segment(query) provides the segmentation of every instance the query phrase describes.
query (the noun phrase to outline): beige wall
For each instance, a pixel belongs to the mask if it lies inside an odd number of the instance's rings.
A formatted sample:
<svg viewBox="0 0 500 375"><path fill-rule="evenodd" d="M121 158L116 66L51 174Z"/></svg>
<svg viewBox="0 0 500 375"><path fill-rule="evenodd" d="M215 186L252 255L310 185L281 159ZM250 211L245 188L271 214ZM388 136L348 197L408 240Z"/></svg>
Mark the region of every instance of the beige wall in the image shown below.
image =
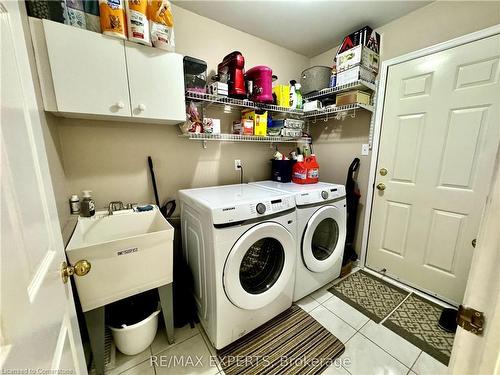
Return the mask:
<svg viewBox="0 0 500 375"><path fill-rule="evenodd" d="M113 200L121 200L125 202L153 202L154 198L146 159L149 154L153 158L161 200L174 197L178 189L224 184L239 183L239 172L234 170L234 159L242 159L245 180L249 181L270 178L270 160L273 150L269 144L251 143L229 143L209 142L207 149L202 148L201 142L191 141L178 137L179 131L178 126L143 124L108 121L61 119L58 123L58 134L61 146L60 155L63 161L69 191L78 194L84 189L93 190L97 206L103 207ZM261 64L271 66L282 83L300 77L300 72L309 65L309 58L174 6L176 49L179 53L207 60L209 71L214 70L223 57L234 50L240 50L246 58L246 68ZM222 119L225 128L228 132L230 123L241 116L239 110L226 114L212 106L205 115ZM67 197L63 197L61 211L68 210ZM283 151L291 150L293 145L283 145ZM56 179L60 179L56 166Z"/></svg>
<svg viewBox="0 0 500 375"><path fill-rule="evenodd" d="M474 1L462 2L439 1L430 4L391 22L377 29L381 36L381 60L384 61L403 54L430 46L459 36L486 28L500 23L500 2L478 2ZM347 168L354 157L359 157L361 161L358 177L358 181L362 196L360 201L361 209L359 213L355 248L359 252L361 248L362 229L368 184L369 164L372 156L361 156L361 145L368 142L369 118L366 114L345 122L333 121L326 124L322 123L316 127L311 126L316 145L315 150L319 154L322 179L338 183L345 183L345 179ZM334 48L311 59L311 65L331 65L338 47Z"/></svg>
<svg viewBox="0 0 500 375"><path fill-rule="evenodd" d="M48 114L48 140L52 144L50 160L59 212L63 218L68 209L67 199L69 193L79 193L84 189L92 189L98 206L104 207L111 200L146 202L153 200L146 159L149 154L154 160L161 199L176 196L177 189L239 182L239 174L233 168L234 158L242 159L246 180L266 179L269 175L269 159L273 152L268 144L248 143L210 143L205 151L200 143L179 138L177 127L157 125L88 120L60 119ZM236 49L244 53L247 67L262 64L271 66L281 82L296 78L305 67L320 64L331 65L336 48L311 59L190 12L178 7L174 7L177 52L206 60L210 70L214 70L224 55ZM378 29L382 36L382 59L386 59L499 23L500 19L499 3L459 2L435 2ZM369 115L359 110L356 118L342 121L319 122L310 126L321 167L322 181L345 183L347 169L354 156L361 159L359 182L362 194L362 208L365 203L370 156L360 156L361 144L368 143ZM212 108L207 114L214 117L223 117L222 113ZM226 127L238 113L224 116ZM361 228L358 232L356 249L360 250ZM293 146L284 144L283 150L288 151Z"/></svg>

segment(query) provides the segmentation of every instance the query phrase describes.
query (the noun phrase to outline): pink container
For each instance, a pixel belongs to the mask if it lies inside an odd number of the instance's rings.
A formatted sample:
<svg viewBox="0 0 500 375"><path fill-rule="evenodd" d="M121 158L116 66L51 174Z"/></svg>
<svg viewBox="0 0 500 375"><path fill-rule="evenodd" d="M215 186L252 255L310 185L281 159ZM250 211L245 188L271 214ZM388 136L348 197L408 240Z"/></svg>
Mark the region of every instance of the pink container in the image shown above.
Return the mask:
<svg viewBox="0 0 500 375"><path fill-rule="evenodd" d="M250 96L250 100L257 102L264 103L273 103L272 86L273 77L272 74L272 69L266 66L257 66L248 70L245 75L245 79L252 83L248 86L251 87Z"/></svg>

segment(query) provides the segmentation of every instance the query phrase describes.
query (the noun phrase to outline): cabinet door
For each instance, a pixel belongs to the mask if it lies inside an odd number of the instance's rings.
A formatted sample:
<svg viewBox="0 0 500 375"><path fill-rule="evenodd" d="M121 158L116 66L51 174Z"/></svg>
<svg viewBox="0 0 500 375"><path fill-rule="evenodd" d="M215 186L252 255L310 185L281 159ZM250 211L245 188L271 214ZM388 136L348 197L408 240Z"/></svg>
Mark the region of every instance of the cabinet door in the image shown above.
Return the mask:
<svg viewBox="0 0 500 375"><path fill-rule="evenodd" d="M167 52L159 49L126 42L126 54L131 100L132 116L138 118L161 120L162 122L174 124L185 121L184 81L183 76L183 59L182 55Z"/></svg>
<svg viewBox="0 0 500 375"><path fill-rule="evenodd" d="M127 77L124 43L123 41L92 32L50 21L44 20L43 23L58 112L89 114L96 115L131 116L129 92Z"/></svg>

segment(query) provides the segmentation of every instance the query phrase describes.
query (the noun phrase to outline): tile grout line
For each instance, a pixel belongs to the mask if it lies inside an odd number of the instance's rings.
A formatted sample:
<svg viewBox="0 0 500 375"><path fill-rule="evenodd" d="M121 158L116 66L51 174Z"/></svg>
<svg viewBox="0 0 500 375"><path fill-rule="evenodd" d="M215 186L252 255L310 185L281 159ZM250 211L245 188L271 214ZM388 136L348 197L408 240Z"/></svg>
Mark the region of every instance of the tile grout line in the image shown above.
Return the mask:
<svg viewBox="0 0 500 375"><path fill-rule="evenodd" d="M358 331L357 333L358 333L364 337L369 341L381 349L390 356L400 363L405 367L411 370L411 367L409 367L405 364L402 362L392 354L382 347L365 335L361 332ZM413 366L416 361L420 355L422 351L421 349L420 352L417 356L417 359L415 359L415 362L411 365ZM408 343L410 342L403 338L403 340L407 341Z"/></svg>
<svg viewBox="0 0 500 375"><path fill-rule="evenodd" d="M343 344L345 345L358 333L364 337L382 350L395 360L400 363L409 370L412 368L403 363L386 350L373 341L368 337L364 335L361 331L362 328L368 324L372 320L367 316L368 320L358 329L354 327L332 311L326 306L323 305L323 303L331 299L334 295L333 295L321 303L316 300L314 300L320 304L310 311L315 309L320 306L325 308L350 327L357 331ZM379 323L375 324L382 324L385 319L391 315L412 293L411 291L392 312L391 311L387 317ZM416 359L412 366L413 366L421 353L420 352ZM403 338L402 339L409 343L410 342ZM355 310L359 312L356 308Z"/></svg>
<svg viewBox="0 0 500 375"><path fill-rule="evenodd" d="M195 328L199 331L193 335L189 337L179 341L175 341L174 342L173 344L169 344L167 345L169 346L165 347L156 353L156 354L153 352L152 345L150 345L150 350L152 354L150 355L157 355L178 345L194 337L199 334L201 334L198 327ZM175 340L175 337L174 335L174 340Z"/></svg>
<svg viewBox="0 0 500 375"><path fill-rule="evenodd" d="M199 328L200 334L211 357L212 355L211 347L213 350L217 369L219 370L218 374L225 370L223 369L217 354L217 348L213 347L205 331Z"/></svg>
<svg viewBox="0 0 500 375"><path fill-rule="evenodd" d="M415 365L416 364L418 360L421 356L423 352L423 350L421 350L421 351L415 360L410 369L411 371Z"/></svg>
<svg viewBox="0 0 500 375"><path fill-rule="evenodd" d="M367 322L365 322L358 330L357 328L353 326L341 317L334 312L334 311L331 310L326 306L322 303L319 304L337 317L345 323L350 327L354 329L357 332L367 323L371 320L370 318L360 312L358 311L360 310L354 309L357 311L368 319ZM353 306L348 305L348 306L352 307ZM334 296L332 293L332 297ZM328 300L332 298L330 296L330 298ZM325 302L327 301L326 299Z"/></svg>

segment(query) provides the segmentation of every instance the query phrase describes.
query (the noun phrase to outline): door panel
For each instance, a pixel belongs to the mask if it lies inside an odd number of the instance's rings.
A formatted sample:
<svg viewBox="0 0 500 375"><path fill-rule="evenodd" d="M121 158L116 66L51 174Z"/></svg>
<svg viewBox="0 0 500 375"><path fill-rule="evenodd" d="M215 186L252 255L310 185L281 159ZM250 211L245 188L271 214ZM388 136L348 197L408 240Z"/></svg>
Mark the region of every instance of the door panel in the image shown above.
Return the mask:
<svg viewBox="0 0 500 375"><path fill-rule="evenodd" d="M367 257L367 265L376 270L387 269L387 274L451 301L458 303L462 300L473 250L471 243L476 236L487 194L500 135L499 116L500 37L498 35L389 67L377 169L386 168L389 172L384 176L378 174L375 185L385 183L386 190L376 190L374 196Z"/></svg>
<svg viewBox="0 0 500 375"><path fill-rule="evenodd" d="M4 345L10 348L7 354L0 356L0 367L7 372L13 369L37 369L41 371L56 370L71 371L76 374L87 373L77 321L72 292L70 284L63 284L60 274L60 266L65 257L42 133L40 111L37 105L22 23L28 24L23 2L1 1L0 5L1 69L1 135L0 140L1 180L1 261L1 314L0 353L5 354Z"/></svg>
<svg viewBox="0 0 500 375"><path fill-rule="evenodd" d="M167 52L160 49L143 46L129 42L125 42L128 76L129 81L132 116L147 119L167 120L174 124L185 121L184 83L183 74L183 59L182 55Z"/></svg>
<svg viewBox="0 0 500 375"><path fill-rule="evenodd" d="M131 113L124 44L123 40L116 39L96 33L47 20L43 20L44 29L57 104L57 111L62 112L121 116L130 117Z"/></svg>

